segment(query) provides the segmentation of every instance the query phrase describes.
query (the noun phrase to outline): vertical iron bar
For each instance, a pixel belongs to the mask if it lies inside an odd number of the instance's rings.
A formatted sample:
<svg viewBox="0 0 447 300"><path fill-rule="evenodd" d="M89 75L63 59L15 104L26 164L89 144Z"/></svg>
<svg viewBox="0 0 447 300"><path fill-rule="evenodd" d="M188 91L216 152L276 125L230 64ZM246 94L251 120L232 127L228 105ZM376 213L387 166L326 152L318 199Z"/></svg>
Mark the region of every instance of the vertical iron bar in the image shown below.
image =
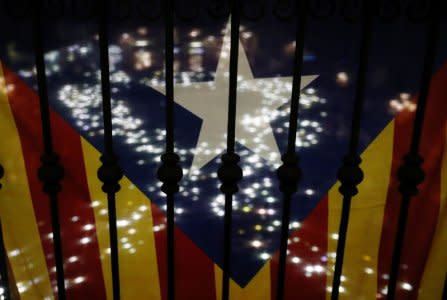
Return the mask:
<svg viewBox="0 0 447 300"><path fill-rule="evenodd" d="M224 246L223 267L222 290L222 300L229 300L229 287L231 267L231 252L232 246L231 248L232 236L232 211L233 213L232 206L233 197L230 193L225 196L225 201L224 212L225 216L224 221Z"/></svg>
<svg viewBox="0 0 447 300"><path fill-rule="evenodd" d="M290 210L291 200L290 196L284 196L284 203L282 217L282 222L280 240L280 246L278 264L277 283L276 300L282 300L284 297L285 280L286 270L287 248L288 242L288 238L290 218Z"/></svg>
<svg viewBox="0 0 447 300"><path fill-rule="evenodd" d="M331 295L331 299L334 300L338 299L339 293L339 289L341 281L342 265L343 267L345 245L348 226L351 203L352 197L344 197L342 207L342 212L341 219L339 227L338 240L336 252L336 262L334 272L333 282Z"/></svg>
<svg viewBox="0 0 447 300"><path fill-rule="evenodd" d="M363 1L362 8L363 13L362 24L360 54L360 60L357 74L358 78L357 80L351 127L351 132L349 148L350 154L356 154L358 146L360 133L361 122L367 78L369 55L369 50L371 42L372 34L373 17L374 17L371 1Z"/></svg>
<svg viewBox="0 0 447 300"><path fill-rule="evenodd" d="M44 153L41 158L42 166L39 168L38 175L40 179L44 184L44 192L49 195L54 251L56 267L57 287L58 299L65 300L65 291L62 246L59 219L59 214L57 194L61 188L59 183L62 178L64 173L63 168L58 164L59 157L54 151L52 142L51 127L45 65L41 18L42 8L42 0L35 1L32 26L33 32L33 42L38 88L44 148Z"/></svg>
<svg viewBox="0 0 447 300"><path fill-rule="evenodd" d="M101 157L102 166L98 169L98 177L103 183L102 190L107 194L109 221L109 229L110 247L112 274L113 300L120 300L120 279L119 274L118 241L116 207L116 194L120 189L119 181L123 175L122 171L118 163L118 157L114 154L113 144L112 117L109 60L108 45L109 43L108 38L109 30L108 26L109 4L109 0L100 0L99 35L100 58L101 80L102 102L104 129L104 152Z"/></svg>
<svg viewBox="0 0 447 300"><path fill-rule="evenodd" d="M306 1L302 0L299 0L299 4L297 8L298 12L298 18L296 26L295 49L294 67L293 72L293 81L289 121L288 141L287 152L289 154L295 154L296 146L296 137L298 118L301 87L301 80L303 64L304 45L307 21L307 12Z"/></svg>
<svg viewBox="0 0 447 300"><path fill-rule="evenodd" d="M44 152L49 153L53 152L52 136L49 112L49 107L47 87L46 76L46 69L44 59L44 55L41 17L42 9L42 0L37 0L35 6L35 10L33 14L33 22L32 26L33 30L33 42L35 59L35 63L37 76L38 90L40 105L42 128L44 148Z"/></svg>
<svg viewBox="0 0 447 300"><path fill-rule="evenodd" d="M4 288L4 292L3 294L6 300L10 300L11 298L10 288L9 283L8 269L7 262L7 255L4 243L2 226L1 219L0 222L0 275L1 279L0 282L0 286ZM0 179L3 177L4 173L4 169L2 165L0 163ZM2 185L0 181L0 190L2 187Z"/></svg>
<svg viewBox="0 0 447 300"><path fill-rule="evenodd" d="M112 122L111 105L110 80L109 60L108 43L109 43L108 38L109 31L108 24L108 20L109 8L107 0L101 0L100 12L99 33L100 58L101 80L102 103L103 111L104 133L105 152L113 152Z"/></svg>
<svg viewBox="0 0 447 300"><path fill-rule="evenodd" d="M65 278L63 266L62 246L60 229L59 216L58 200L56 196L50 195L50 201L51 221L53 230L52 235L53 233L53 239L56 265L57 285L58 299L65 300Z"/></svg>
<svg viewBox="0 0 447 300"><path fill-rule="evenodd" d="M10 288L9 283L8 271L7 260L7 256L5 247L4 243L2 225L1 220L0 222L0 270L1 282L0 280L1 285L0 285L4 290L3 294L6 300L10 300L11 298Z"/></svg>
<svg viewBox="0 0 447 300"><path fill-rule="evenodd" d="M112 279L113 295L113 299L116 300L120 299L120 287L119 264L119 258L118 239L118 235L116 221L117 220L116 213L116 203L115 194L109 192L107 195L108 204L109 226L110 253L111 255Z"/></svg>
<svg viewBox="0 0 447 300"><path fill-rule="evenodd" d="M174 225L175 209L175 199L173 194L169 194L167 197L167 278L168 296L168 300L175 300L175 250L174 252L175 246Z"/></svg>
<svg viewBox="0 0 447 300"><path fill-rule="evenodd" d="M228 112L227 135L227 153L234 153L235 143L236 112L237 100L237 80L238 64L239 42L240 11L240 7L239 0L232 0L231 17L231 35L230 50L229 83L229 97Z"/></svg>
<svg viewBox="0 0 447 300"><path fill-rule="evenodd" d="M287 153L282 157L283 165L277 170L277 174L280 180L280 188L284 196L283 203L280 242L278 266L276 300L282 300L284 296L286 269L287 250L289 230L291 203L292 195L296 192L299 181L301 178L301 169L298 163L299 159L296 153L296 137L299 108L301 85L301 79L303 64L304 43L306 30L307 18L307 10L306 1L302 0L297 4L298 18L296 25L295 50L295 57L293 73L293 82L291 103L289 117L289 124Z"/></svg>
<svg viewBox="0 0 447 300"><path fill-rule="evenodd" d="M180 158L175 152L174 135L174 110L175 106L174 99L174 21L175 9L173 0L167 0L164 2L165 18L165 78L166 112L166 138L165 153L161 156L162 164L158 171L158 178L163 184L161 189L166 195L167 207L166 211L167 221L167 296L168 300L175 300L175 204L175 195L179 190L179 181L182 179L183 171L179 164Z"/></svg>
<svg viewBox="0 0 447 300"><path fill-rule="evenodd" d="M173 0L166 0L165 5L165 73L166 95L167 102L166 109L166 152L174 152L174 69L173 65L174 55L174 4Z"/></svg>
<svg viewBox="0 0 447 300"><path fill-rule="evenodd" d="M166 153L174 153L174 65L174 0L166 0L165 19L165 77L166 97L167 101L166 108ZM175 216L175 198L173 193L168 193L166 199L167 208L166 212L167 216L167 276L168 300L175 300L175 250L174 222Z"/></svg>
<svg viewBox="0 0 447 300"><path fill-rule="evenodd" d="M396 289L399 271L402 248L404 242L407 219L409 210L411 197L415 196L418 192L417 186L423 182L425 175L421 166L424 159L419 155L420 142L422 135L426 107L437 48L440 33L441 7L441 0L434 0L432 6L432 14L429 20L426 51L422 73L420 90L414 122L410 148L408 153L404 158L404 162L398 171L398 175L400 182L399 190L402 195L402 202L399 215L398 225L392 259L390 276L387 289L387 300L391 300L395 299Z"/></svg>
<svg viewBox="0 0 447 300"><path fill-rule="evenodd" d="M238 56L239 49L239 28L240 22L239 1L233 0L231 8L231 22L230 63L229 70L230 74L229 81L229 95L228 112L227 135L227 153L234 153L235 147L235 136L237 89ZM225 196L224 239L224 247L222 287L222 300L229 300L229 285L231 269L232 216L232 210L233 194L228 192Z"/></svg>
<svg viewBox="0 0 447 300"><path fill-rule="evenodd" d="M446 272L446 276L445 276L443 289L442 298L439 300L443 300L447 299L447 274Z"/></svg>
<svg viewBox="0 0 447 300"><path fill-rule="evenodd" d="M360 58L358 71L351 127L351 131L348 154L344 158L344 163L338 172L338 178L341 183L340 192L343 196L343 201L341 219L339 227L338 240L336 254L336 260L334 272L331 296L331 300L337 300L339 295L344 255L352 197L358 193L357 186L363 179L363 172L359 166L361 159L358 153L358 149L361 121L364 102L367 77L367 72L370 43L371 45L373 18L374 16L371 1L363 1L362 6L362 24L361 35Z"/></svg>
<svg viewBox="0 0 447 300"><path fill-rule="evenodd" d="M218 176L222 183L220 189L225 195L224 233L223 242L224 242L223 257L222 295L222 300L229 300L229 286L231 270L232 228L232 208L233 196L238 190L238 183L242 178L242 170L238 164L240 158L235 152L236 113L237 105L237 82L238 64L239 42L240 12L240 4L239 0L231 0L231 23L230 28L231 32L230 53L229 80L228 120L227 127L227 148L226 153L222 155L222 164L218 171Z"/></svg>

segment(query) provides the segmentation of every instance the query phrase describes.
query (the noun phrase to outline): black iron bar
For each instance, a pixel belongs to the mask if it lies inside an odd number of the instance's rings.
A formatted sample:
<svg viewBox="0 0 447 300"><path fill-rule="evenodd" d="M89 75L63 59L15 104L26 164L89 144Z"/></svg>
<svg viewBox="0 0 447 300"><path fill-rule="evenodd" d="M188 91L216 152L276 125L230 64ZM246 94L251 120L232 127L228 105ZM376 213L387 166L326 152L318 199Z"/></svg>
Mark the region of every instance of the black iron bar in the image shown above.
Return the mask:
<svg viewBox="0 0 447 300"><path fill-rule="evenodd" d="M301 80L303 64L303 58L305 37L307 21L307 12L306 1L300 0L297 8L298 12L298 18L296 26L295 49L295 57L293 73L293 81L290 110L287 152L289 154L295 154L296 148L296 135L298 119L301 85Z"/></svg>
<svg viewBox="0 0 447 300"><path fill-rule="evenodd" d="M158 171L158 178L163 183L161 190L166 194L167 238L167 296L168 300L175 300L175 204L175 195L179 190L179 182L183 176L183 171L179 164L180 158L175 152L174 135L174 110L175 106L174 99L174 11L175 9L173 0L166 0L164 3L165 19L165 84L166 106L166 138L165 153L161 156L162 164Z"/></svg>
<svg viewBox="0 0 447 300"><path fill-rule="evenodd" d="M99 31L100 60L101 78L101 85L104 127L104 134L105 152L113 152L112 120L111 105L110 78L109 61L109 52L108 43L109 27L108 21L109 9L108 1L104 0L101 0L100 14Z"/></svg>
<svg viewBox="0 0 447 300"><path fill-rule="evenodd" d="M298 16L296 25L295 50L295 59L293 73L293 79L292 94L289 118L288 145L286 154L282 156L283 165L277 170L277 174L280 181L280 188L284 196L283 201L280 243L278 265L277 282L276 299L280 300L284 299L286 268L287 250L289 231L291 203L292 195L297 191L297 187L301 177L301 169L298 164L299 158L296 153L296 137L299 108L303 62L304 45L307 20L307 10L306 1L302 0L297 4Z"/></svg>
<svg viewBox="0 0 447 300"><path fill-rule="evenodd" d="M122 177L123 173L118 163L118 157L115 155L113 147L112 116L110 82L109 57L108 48L109 43L108 39L109 29L108 19L110 9L108 0L100 0L99 33L100 61L101 79L102 102L104 131L104 152L101 157L102 166L98 169L98 177L103 183L102 189L107 195L108 204L109 226L110 250L111 257L112 275L113 299L116 300L120 299L120 288L118 240L116 209L116 194L120 189L119 181Z"/></svg>
<svg viewBox="0 0 447 300"><path fill-rule="evenodd" d="M277 283L276 300L282 300L284 297L285 284L286 268L287 250L289 229L290 215L291 197L288 195L284 196L284 200L282 218L282 222L280 240L280 246L278 264Z"/></svg>
<svg viewBox="0 0 447 300"><path fill-rule="evenodd" d="M365 96L365 92L367 80L367 72L369 53L372 35L372 28L374 15L371 1L363 1L362 6L362 21L360 55L360 59L358 69L358 77L356 87L352 117L350 142L349 143L349 152L344 158L344 163L338 172L338 178L342 184L339 190L343 197L342 212L338 235L338 241L336 253L336 260L331 295L332 300L338 299L340 286L344 256L351 204L352 197L358 193L357 186L363 179L363 172L359 166L361 159L358 153L358 149L361 121Z"/></svg>
<svg viewBox="0 0 447 300"><path fill-rule="evenodd" d="M443 297L439 300L443 300L447 299L447 272L444 279L443 292L441 297Z"/></svg>
<svg viewBox="0 0 447 300"><path fill-rule="evenodd" d="M2 224L0 219L0 278L0 286L4 289L3 294L6 300L10 300L11 296L9 284L8 268L7 261L7 255L4 243L3 233L3 229ZM2 179L4 175L4 169L2 165L0 163L0 179ZM0 181L0 190L2 187L2 185Z"/></svg>
<svg viewBox="0 0 447 300"><path fill-rule="evenodd" d="M222 286L222 300L228 300L230 287L232 236L232 208L233 196L238 190L238 183L242 178L242 170L238 164L240 157L235 152L236 113L237 103L237 83L238 63L239 41L240 11L240 1L234 0L231 3L231 20L230 28L231 32L230 53L229 80L228 122L227 125L227 148L226 153L222 155L222 164L218 171L218 176L222 183L220 189L225 195L225 203L223 248L223 263Z"/></svg>
<svg viewBox="0 0 447 300"><path fill-rule="evenodd" d="M174 67L173 63L174 59L174 4L173 0L166 0L165 21L165 81L167 105L166 106L166 153L174 153ZM175 235L174 231L175 209L175 198L173 193L169 193L166 198L167 202L167 208L166 212L167 216L167 278L168 300L175 300Z"/></svg>
<svg viewBox="0 0 447 300"><path fill-rule="evenodd" d="M228 300L229 298L230 287L229 286L230 281L231 263L231 252L232 246L231 248L232 238L232 215L233 209L232 211L233 194L226 194L225 197L224 215L225 213L224 222L224 243L223 264L222 287L222 300Z"/></svg>
<svg viewBox="0 0 447 300"><path fill-rule="evenodd" d="M4 243L3 233L3 229L2 224L0 219L0 277L1 275L0 285L3 289L3 297L5 297L5 300L10 300L11 298L10 288L9 283L8 268L8 264L6 251Z"/></svg>
<svg viewBox="0 0 447 300"><path fill-rule="evenodd" d="M240 11L240 5L239 0L232 0L231 15L231 23L230 28L231 32L230 53L229 80L229 97L228 112L227 135L227 153L234 153L235 147L236 116L237 96L237 80L238 64L239 42Z"/></svg>
<svg viewBox="0 0 447 300"><path fill-rule="evenodd" d="M169 194L167 197L167 212L166 210L167 218L167 276L168 300L175 300L175 234L174 230L175 222L174 223L175 217L175 198L173 194Z"/></svg>
<svg viewBox="0 0 447 300"><path fill-rule="evenodd" d="M61 188L60 181L63 178L64 172L63 168L58 164L59 159L58 155L54 152L52 141L50 116L44 57L44 53L41 18L42 8L42 0L35 1L32 26L33 32L33 41L39 97L44 148L44 153L41 157L42 164L38 172L39 179L44 183L43 191L49 195L54 251L56 270L58 299L65 300L65 291L62 246L59 219L59 212L57 195Z"/></svg>
<svg viewBox="0 0 447 300"><path fill-rule="evenodd" d="M440 33L441 7L441 0L434 0L431 9L432 15L429 20L426 51L424 61L421 79L421 85L414 122L411 143L409 151L405 156L403 165L399 168L398 175L400 183L399 190L402 195L402 201L399 214L397 230L393 252L390 275L387 290L387 300L391 300L395 299L396 290L403 244L405 237L406 226L410 204L411 197L415 196L418 192L417 186L423 182L425 175L421 166L423 162L423 158L419 154L419 149L423 128L426 108L436 53Z"/></svg>
<svg viewBox="0 0 447 300"><path fill-rule="evenodd" d="M165 73L166 97L167 101L166 110L166 152L174 152L174 65L174 4L173 0L167 0L165 3L165 62Z"/></svg>

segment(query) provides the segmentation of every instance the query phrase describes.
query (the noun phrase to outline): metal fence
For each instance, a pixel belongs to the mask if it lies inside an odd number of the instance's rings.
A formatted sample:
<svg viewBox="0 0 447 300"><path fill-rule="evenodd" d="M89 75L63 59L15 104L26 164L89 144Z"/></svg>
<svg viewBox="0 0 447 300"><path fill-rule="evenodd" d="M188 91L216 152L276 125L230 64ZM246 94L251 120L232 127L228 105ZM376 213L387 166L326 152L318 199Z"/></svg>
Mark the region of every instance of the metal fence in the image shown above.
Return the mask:
<svg viewBox="0 0 447 300"><path fill-rule="evenodd" d="M361 28L358 69L353 110L349 149L340 165L338 176L341 185L339 192L344 196L332 289L331 299L338 299L351 202L358 192L357 187L363 180L358 144L367 80L369 52L371 48L373 22L386 22L402 16L416 22L426 23L427 41L419 92L419 97L412 135L411 145L397 175L400 181L399 189L402 198L388 287L387 300L395 299L396 286L407 219L412 196L417 194L419 185L424 179L424 173L421 167L423 160L419 150L427 100L433 68L437 43L440 36L440 21L446 10L444 0L423 1L400 1L396 0L372 1L299 0L295 1L277 0L274 9L273 14L280 19L296 18L296 41L292 96L289 117L288 148L282 157L283 164L276 171L280 182L279 188L283 194L283 205L276 300L283 300L291 203L291 197L296 192L302 174L296 149L296 134L299 117L300 89L303 61L303 47L309 18L326 18L338 13L342 14L347 22L356 22ZM231 49L230 54L227 144L226 152L221 158L222 162L217 174L222 183L220 190L225 196L223 281L222 286L222 300L229 300L229 290L232 240L232 198L238 191L238 183L243 177L242 169L238 164L240 158L235 149L239 32L241 18L247 18L252 21L262 18L264 11L261 2L240 0L224 1L209 1L206 11L214 18L225 18L231 15ZM15 10L11 1L4 1L3 8L14 18L32 17L33 40L44 146L38 175L49 198L56 265L58 299L65 299L64 273L58 209L58 193L61 188L60 182L64 175L64 168L58 161L58 155L53 149L44 57L42 19L48 10L58 13L63 11L65 1L25 1L25 6ZM145 1L113 1L101 0L95 2L90 12L85 11L86 17L98 21L103 118L104 122L104 151L101 157L102 166L98 170L98 177L103 183L102 190L107 194L113 287L113 299L120 299L120 289L116 210L115 206L116 194L120 189L119 182L123 175L118 158L115 154L113 145L108 46L109 18L127 18L131 16L132 7ZM176 18L186 20L196 18L199 10L194 10L189 17L182 9L176 9L176 5L184 5L186 1L163 0L146 2L155 9L146 17L151 20L164 18L165 28L166 140L165 152L161 158L162 163L158 171L158 177L162 184L161 190L166 194L167 212L167 266L168 300L176 299L174 284L176 267L174 261L174 215L175 197L183 176L179 162L180 158L175 152L174 129L174 29ZM0 233L0 271L6 299L11 299L5 250ZM4 175L3 169L0 165L0 178Z"/></svg>

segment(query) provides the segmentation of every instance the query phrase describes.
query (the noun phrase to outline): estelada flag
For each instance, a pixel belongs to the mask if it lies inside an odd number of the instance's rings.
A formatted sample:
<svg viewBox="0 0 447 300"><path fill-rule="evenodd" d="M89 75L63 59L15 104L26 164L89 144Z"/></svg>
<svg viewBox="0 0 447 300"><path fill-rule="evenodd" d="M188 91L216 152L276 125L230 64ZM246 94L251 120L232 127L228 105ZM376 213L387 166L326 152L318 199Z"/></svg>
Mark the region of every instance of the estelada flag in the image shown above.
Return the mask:
<svg viewBox="0 0 447 300"><path fill-rule="evenodd" d="M358 25L335 18L323 23L310 21L305 47L301 102L297 142L303 173L299 191L293 200L285 292L285 299L327 299L330 295L342 201L335 175L347 147L358 60ZM275 172L286 147L294 42L293 21L278 21L268 16L259 22L242 24L240 44L236 141L244 176L234 200L231 299L274 300L282 198ZM228 90L229 36L225 21L199 20L190 24L178 24L176 31L175 61L176 65L176 145L185 174L176 198L176 299L220 299L222 274L223 200L216 173L224 148ZM166 299L166 248L165 201L156 174L164 148L163 28L157 24L132 24L114 29L110 47L114 142L125 175L117 196L120 276L122 299ZM396 173L409 146L417 98L425 39L424 26L398 23L375 25L369 66L367 94L361 129L362 167L365 177L352 204L340 293L340 299L366 299L385 298L401 198ZM53 142L66 172L58 198L64 263L68 299L111 299L111 275L107 202L97 175L103 143L98 46L94 26L64 23L58 25L66 31L46 36L46 57ZM0 161L5 170L0 197L0 214L13 283L21 299L51 299L55 297L55 269L48 199L37 176L43 144L31 51L27 47L28 34L5 38L1 78ZM411 204L399 276L397 299L441 299L447 267L446 199L447 191L446 123L447 115L447 41L443 38L431 84L421 146L426 176Z"/></svg>

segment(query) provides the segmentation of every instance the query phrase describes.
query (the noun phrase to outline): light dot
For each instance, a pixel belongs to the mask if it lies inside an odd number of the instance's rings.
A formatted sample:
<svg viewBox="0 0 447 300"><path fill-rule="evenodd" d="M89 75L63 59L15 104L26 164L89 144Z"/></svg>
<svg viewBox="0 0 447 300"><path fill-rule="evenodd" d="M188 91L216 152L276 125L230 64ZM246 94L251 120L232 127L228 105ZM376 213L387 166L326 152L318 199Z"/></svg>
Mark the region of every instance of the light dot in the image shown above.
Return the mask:
<svg viewBox="0 0 447 300"><path fill-rule="evenodd" d="M296 264L300 263L301 261L301 259L299 257L295 256L296 257L292 257L292 262Z"/></svg>
<svg viewBox="0 0 447 300"><path fill-rule="evenodd" d="M323 267L320 265L315 265L314 267L314 271L318 273L322 273L324 271L324 267Z"/></svg>
<svg viewBox="0 0 447 300"><path fill-rule="evenodd" d="M311 189L306 189L305 194L310 196L314 194L314 191Z"/></svg>
<svg viewBox="0 0 447 300"><path fill-rule="evenodd" d="M252 246L256 248L258 248L262 246L262 242L258 240L253 240L251 243Z"/></svg>
<svg viewBox="0 0 447 300"><path fill-rule="evenodd" d="M264 252L265 253L261 253L260 256L261 259L266 260L270 258L270 255L268 253Z"/></svg>
<svg viewBox="0 0 447 300"><path fill-rule="evenodd" d="M405 283L402 283L401 288L402 286L402 289L409 291L411 291L413 287L412 286L412 285L407 282L403 282Z"/></svg>
<svg viewBox="0 0 447 300"><path fill-rule="evenodd" d="M305 271L308 273L312 273L314 271L314 267L310 265L308 265L305 267Z"/></svg>
<svg viewBox="0 0 447 300"><path fill-rule="evenodd" d="M86 224L83 228L86 232L87 231L94 229L94 225L90 224Z"/></svg>
<svg viewBox="0 0 447 300"><path fill-rule="evenodd" d="M76 284L79 284L85 281L85 277L81 276L77 277L72 281Z"/></svg>
<svg viewBox="0 0 447 300"><path fill-rule="evenodd" d="M76 256L72 256L68 258L68 262L73 263L77 261L78 261L78 257Z"/></svg>
<svg viewBox="0 0 447 300"><path fill-rule="evenodd" d="M88 244L91 240L91 239L87 237L83 237L85 238L80 239L80 243L86 245L84 244Z"/></svg>

